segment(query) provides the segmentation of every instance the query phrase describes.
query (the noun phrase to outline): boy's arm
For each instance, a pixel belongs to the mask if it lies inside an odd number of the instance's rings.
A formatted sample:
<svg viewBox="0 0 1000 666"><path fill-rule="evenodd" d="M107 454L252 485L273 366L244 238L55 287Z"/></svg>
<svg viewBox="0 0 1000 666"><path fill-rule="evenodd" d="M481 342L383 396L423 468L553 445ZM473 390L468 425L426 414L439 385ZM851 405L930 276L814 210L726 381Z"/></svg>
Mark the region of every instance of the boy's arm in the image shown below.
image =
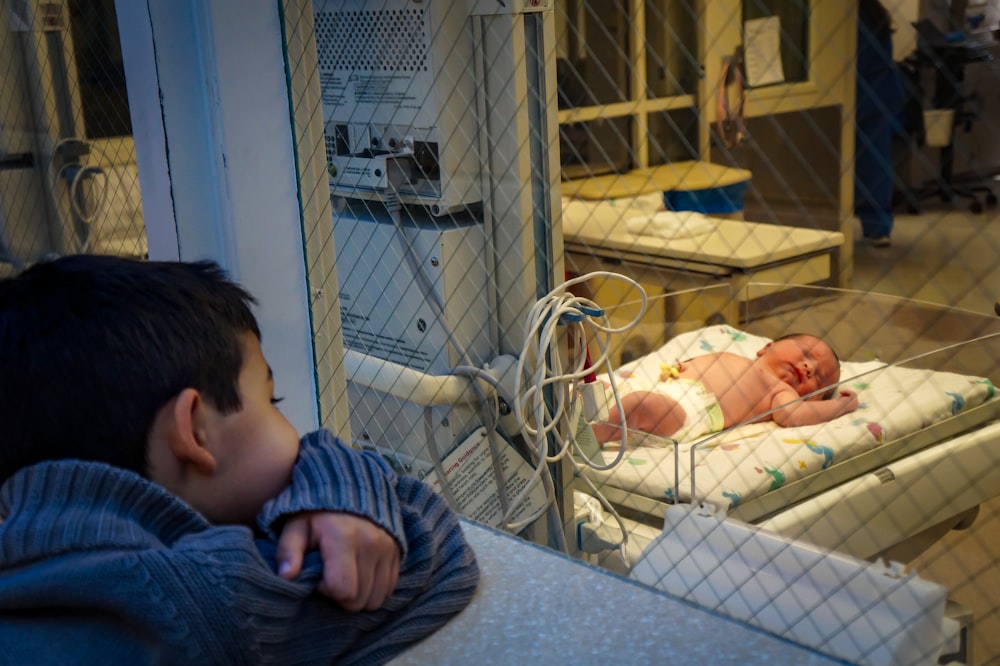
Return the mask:
<svg viewBox="0 0 1000 666"><path fill-rule="evenodd" d="M362 464L370 493L396 508L399 530L391 532L403 547L398 579L385 602L375 613L383 618L378 627L353 646L350 662L384 661L404 647L431 633L468 605L478 584L479 570L474 553L464 537L457 516L429 485L410 477L399 477L377 456L350 449L324 431L304 437L299 466L315 458L331 463L345 456L357 475L356 465ZM306 481L297 471L290 490L266 506L259 522L272 528L281 516L288 516L302 508L302 503L292 501L292 495L301 490L294 487ZM315 580L318 558L311 558L303 573L305 578ZM278 556L271 543L263 543L262 554L269 559ZM319 468L303 475L316 482L323 465L317 463ZM311 510L318 507L316 492L307 492ZM334 455L314 452L315 447L332 450ZM320 566L324 577L329 563L324 561ZM345 478L341 472L334 475L341 482ZM364 496L355 504L366 504ZM345 507L352 502L339 502Z"/></svg>
<svg viewBox="0 0 1000 666"><path fill-rule="evenodd" d="M346 513L367 519L380 527L393 537L400 547L402 556L406 556L406 541L400 504L396 491L397 477L390 467L378 456L353 449L347 446L327 430L319 430L304 436L301 441L299 457L294 469L292 483L280 495L267 503L258 518L258 525L271 539L277 539L285 521L292 515L310 511L326 511Z"/></svg>
<svg viewBox="0 0 1000 666"><path fill-rule="evenodd" d="M349 611L374 610L380 607L398 583L401 558L405 555L406 543L396 488L397 476L379 457L348 448L327 431L318 431L303 438L292 482L284 492L266 505L259 519L260 526L277 544L276 558L279 576L292 581L300 574L304 555L309 550L318 550L323 562L322 576L317 589Z"/></svg>
<svg viewBox="0 0 1000 666"><path fill-rule="evenodd" d="M479 569L474 552L464 537L457 514L451 510L444 498L429 485L412 477L392 475L395 481L393 494L399 505L403 530L403 540L407 547L400 565L398 582L384 603L371 616L380 618L377 625L353 643L350 656L343 656L337 663L381 663L439 628L468 605L472 599L479 582ZM327 562L319 562L315 554L309 554L300 580L315 580L318 575L326 575ZM271 542L261 544L264 557L272 561L277 554ZM316 606L323 612L339 607L334 604L327 603ZM312 623L323 633L322 623Z"/></svg>
<svg viewBox="0 0 1000 666"><path fill-rule="evenodd" d="M479 571L474 552L464 537L457 514L451 510L444 498L427 484L412 477L402 476L398 481L397 491L401 502L409 547L408 555L403 562L398 585L381 610L390 612L391 617L385 625L383 635L369 635L356 646L357 650L351 657L351 663L381 663L403 648L444 624L468 605L478 585Z"/></svg>
<svg viewBox="0 0 1000 666"><path fill-rule="evenodd" d="M314 592L325 567L317 552L309 554L297 581L281 580L274 575L275 545L272 539L252 539L249 531L241 527L213 527L181 539L172 549L157 548L142 559L151 566L140 569L130 563L135 554L128 552L130 565L124 569L142 578L129 589L145 591L134 596L136 605L145 612L169 617L164 633L169 639L163 660L170 663L311 663L363 664L383 663L440 628L471 602L479 577L475 556L460 529L458 518L429 486L413 479L401 478L397 490L403 514L404 533L410 548L401 568L398 585L383 605L375 611L352 613ZM120 575L109 578L124 588L130 588ZM176 612L184 613L183 622L177 621Z"/></svg>
<svg viewBox="0 0 1000 666"><path fill-rule="evenodd" d="M817 400L809 401L801 400L794 390L783 391L777 394L772 402L772 408L778 407L777 411L773 412L771 417L777 425L784 427L793 427L820 424L856 410L858 406L858 397L852 390L841 389L835 397L827 400Z"/></svg>

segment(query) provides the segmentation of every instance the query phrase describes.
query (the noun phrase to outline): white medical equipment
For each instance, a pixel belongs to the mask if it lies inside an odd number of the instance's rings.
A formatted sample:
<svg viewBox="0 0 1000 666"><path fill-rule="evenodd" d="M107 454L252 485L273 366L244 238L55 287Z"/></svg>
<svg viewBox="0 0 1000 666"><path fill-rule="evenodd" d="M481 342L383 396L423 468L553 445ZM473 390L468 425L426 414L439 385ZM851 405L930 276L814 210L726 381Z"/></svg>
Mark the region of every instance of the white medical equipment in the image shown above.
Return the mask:
<svg viewBox="0 0 1000 666"><path fill-rule="evenodd" d="M491 518L512 512L507 500L524 490L523 462L497 424L512 402L497 395L506 355L519 351L525 311L552 280L552 265L534 263L551 243L544 221L552 216L537 177L550 160L530 162L523 137L544 146L552 121L537 111L551 82L537 75L549 54L544 47L552 2L503 3L390 0L315 0L313 4L331 194L335 202L334 229L353 442L376 450L402 471L429 479L461 512L499 527ZM526 496L533 510L548 503L529 487ZM498 261L527 268L510 277ZM535 225L525 224L526 205L534 209ZM497 170L489 160L500 158L505 168Z"/></svg>
<svg viewBox="0 0 1000 666"><path fill-rule="evenodd" d="M388 173L394 161L405 173L398 191L405 200L428 205L438 215L482 200L477 119L475 111L476 89L472 36L465 7L449 7L440 2L415 3L404 0L359 1L317 0L314 4L327 152L332 190L339 195L376 199L389 187Z"/></svg>
<svg viewBox="0 0 1000 666"><path fill-rule="evenodd" d="M491 344L484 332L489 330L486 276L479 263L486 247L481 223L468 215L442 223L416 209L404 226L396 225L388 214L379 215L368 202L346 204L334 219L334 228L345 350L395 363L429 375L446 375L457 365L481 366L490 358ZM426 408L433 412L425 419L425 406L397 399L352 381L347 387L352 409L352 433L364 442L412 459L427 459L426 440L433 438L439 451L449 451L459 437L479 425L473 409L446 405ZM378 417L384 413L392 414L392 419Z"/></svg>
<svg viewBox="0 0 1000 666"><path fill-rule="evenodd" d="M940 655L952 653L959 629L955 621L945 617L946 588L920 578L897 563L869 563L717 515L709 509L674 505L666 511L664 529L633 567L631 578L801 644L855 664L880 665L936 664Z"/></svg>

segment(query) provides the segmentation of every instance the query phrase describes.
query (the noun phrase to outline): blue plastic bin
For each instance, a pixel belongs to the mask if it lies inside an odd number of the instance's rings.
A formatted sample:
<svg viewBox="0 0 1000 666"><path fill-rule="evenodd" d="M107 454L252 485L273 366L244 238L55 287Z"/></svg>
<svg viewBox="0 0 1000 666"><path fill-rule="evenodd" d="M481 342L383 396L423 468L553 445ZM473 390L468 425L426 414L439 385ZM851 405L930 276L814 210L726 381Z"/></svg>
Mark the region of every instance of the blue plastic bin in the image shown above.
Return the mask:
<svg viewBox="0 0 1000 666"><path fill-rule="evenodd" d="M663 192L664 205L668 210L677 211L693 211L705 214L727 214L740 212L744 208L746 192L749 186L749 179L728 185L696 190L680 190Z"/></svg>

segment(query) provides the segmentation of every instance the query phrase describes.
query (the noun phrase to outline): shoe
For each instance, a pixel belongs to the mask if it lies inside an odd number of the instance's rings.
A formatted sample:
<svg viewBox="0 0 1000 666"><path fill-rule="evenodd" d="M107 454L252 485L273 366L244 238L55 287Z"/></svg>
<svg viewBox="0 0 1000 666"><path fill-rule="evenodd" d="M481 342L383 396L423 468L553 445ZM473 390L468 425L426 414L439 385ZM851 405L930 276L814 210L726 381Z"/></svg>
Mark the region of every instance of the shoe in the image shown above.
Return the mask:
<svg viewBox="0 0 1000 666"><path fill-rule="evenodd" d="M891 247L891 238L887 235L882 235L880 236L870 236L866 238L873 247L882 248Z"/></svg>

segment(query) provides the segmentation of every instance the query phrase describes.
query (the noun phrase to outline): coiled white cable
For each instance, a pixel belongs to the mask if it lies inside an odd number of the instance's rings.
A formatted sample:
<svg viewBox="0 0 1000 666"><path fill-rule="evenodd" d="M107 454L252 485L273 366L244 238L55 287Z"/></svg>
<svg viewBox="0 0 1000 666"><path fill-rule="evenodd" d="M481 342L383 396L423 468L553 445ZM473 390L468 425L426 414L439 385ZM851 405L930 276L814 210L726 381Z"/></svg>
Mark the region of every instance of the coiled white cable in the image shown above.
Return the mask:
<svg viewBox="0 0 1000 666"><path fill-rule="evenodd" d="M70 200L76 214L82 222L88 225L93 223L102 209L107 198L107 176L102 168L93 166L79 167L72 180L70 191ZM83 181L94 176L104 176L104 183L98 189L92 211L88 213L84 210L81 204L82 199L79 192L79 187Z"/></svg>
<svg viewBox="0 0 1000 666"><path fill-rule="evenodd" d="M67 195L71 220L62 220L64 225L72 221L73 216L81 228L73 228L72 233L77 237L78 243L77 252L84 253L89 251L92 238L93 225L104 206L108 196L108 176L102 168L95 166L87 166L81 160L65 161L56 169L56 158L63 146L75 143L86 143L83 139L76 137L65 137L55 143L47 171L48 185L57 210L61 209L58 203L59 194L57 186L62 179L68 181ZM94 201L92 209L89 213L84 209L83 198L80 187L86 179L96 180L94 176L103 176L103 183L95 184ZM66 173L72 170L76 170L70 178ZM90 143L88 149L94 146Z"/></svg>
<svg viewBox="0 0 1000 666"><path fill-rule="evenodd" d="M645 314L647 299L645 292L637 282L621 274L599 271L568 280L555 288L533 306L528 315L525 344L519 357L516 375L514 410L523 437L533 455L534 470L530 480L512 501L502 521L506 529L516 532L540 517L553 498L549 495L544 506L513 522L511 518L539 481L550 492L553 485L547 464L562 460L570 450L578 454L569 458L575 469L580 469L580 463L595 469L606 470L620 463L625 451L626 428L622 428L622 441L615 459L604 467L592 464L577 442L575 435L581 412L576 389L595 368L607 372L615 401L621 413L620 397L614 381L609 354L611 335L622 334L634 328ZM627 325L612 327L603 308L592 300L572 294L569 288L595 279L623 281L638 293L640 304L638 314ZM600 352L589 366L584 351L577 354L572 368L564 369L558 332L563 327L575 349L587 349L588 335L595 340ZM614 516L627 540L627 532L623 521L607 500L587 481L599 501ZM558 450L549 454L549 439L558 443Z"/></svg>

